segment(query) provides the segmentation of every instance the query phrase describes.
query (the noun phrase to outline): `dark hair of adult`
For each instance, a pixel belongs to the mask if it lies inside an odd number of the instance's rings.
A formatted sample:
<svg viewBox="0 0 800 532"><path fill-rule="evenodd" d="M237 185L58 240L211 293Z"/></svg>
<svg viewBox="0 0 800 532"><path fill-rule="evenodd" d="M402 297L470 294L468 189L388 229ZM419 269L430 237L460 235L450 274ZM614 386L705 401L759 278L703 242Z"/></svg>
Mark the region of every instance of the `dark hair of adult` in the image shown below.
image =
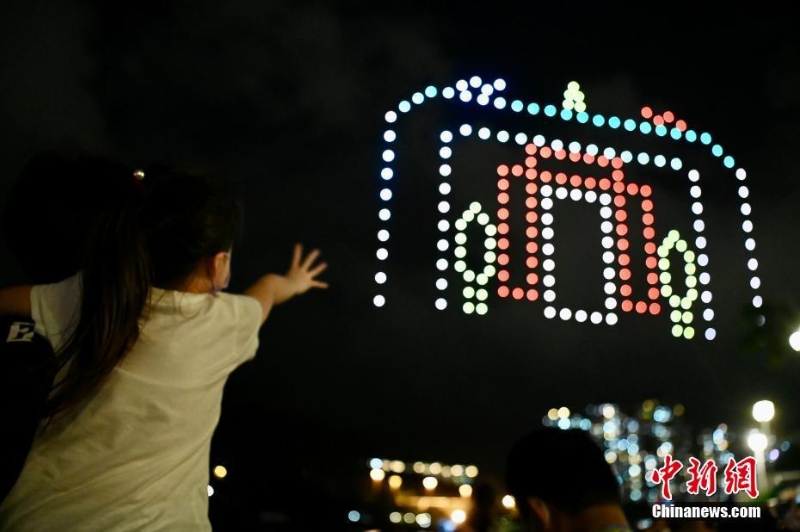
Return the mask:
<svg viewBox="0 0 800 532"><path fill-rule="evenodd" d="M55 383L43 415L50 416L60 413L88 398L96 391L137 340L152 286L178 290L203 261L231 248L241 229L243 209L231 183L219 178L162 167L145 168L143 179L135 176L132 168L126 170L116 197L94 199L104 204L90 227L81 268L82 286L79 320L75 329L58 353L58 364L63 370Z"/></svg>
<svg viewBox="0 0 800 532"><path fill-rule="evenodd" d="M620 503L620 485L612 468L605 460L604 452L597 441L586 431L579 429L564 430L553 427L542 427L534 430L517 441L507 455L506 470L506 487L517 502L517 506L523 518L531 519L530 510L525 500L529 497L536 497L571 515L575 515L596 504Z"/></svg>

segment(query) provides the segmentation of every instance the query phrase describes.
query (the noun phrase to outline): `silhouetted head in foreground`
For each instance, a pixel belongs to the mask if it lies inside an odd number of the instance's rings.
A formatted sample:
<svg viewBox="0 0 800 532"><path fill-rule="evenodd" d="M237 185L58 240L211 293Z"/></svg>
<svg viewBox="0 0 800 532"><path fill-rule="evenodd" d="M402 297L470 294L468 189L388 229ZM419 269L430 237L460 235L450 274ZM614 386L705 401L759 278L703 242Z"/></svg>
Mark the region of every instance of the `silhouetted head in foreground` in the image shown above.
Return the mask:
<svg viewBox="0 0 800 532"><path fill-rule="evenodd" d="M588 432L578 429L563 430L552 427L542 427L529 433L517 441L507 455L506 472L506 486L514 498L521 517L529 530L546 531L588 531L604 529L625 529L630 528L621 505L620 486L613 470L605 459L603 450Z"/></svg>

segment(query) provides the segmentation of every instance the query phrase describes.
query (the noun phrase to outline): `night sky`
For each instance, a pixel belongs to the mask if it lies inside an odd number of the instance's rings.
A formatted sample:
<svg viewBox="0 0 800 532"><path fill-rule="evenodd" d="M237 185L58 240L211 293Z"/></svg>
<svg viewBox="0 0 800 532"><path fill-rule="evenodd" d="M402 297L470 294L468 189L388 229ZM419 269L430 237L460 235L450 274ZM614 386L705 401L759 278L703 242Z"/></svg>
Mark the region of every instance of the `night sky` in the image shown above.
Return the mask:
<svg viewBox="0 0 800 532"><path fill-rule="evenodd" d="M776 430L788 434L800 431L794 384L800 371L800 355L744 347L756 326L745 310L751 297L735 182L705 150L688 150L681 155L709 166L703 195L718 338L674 339L667 316L621 315L613 328L543 317L544 303L493 299L487 316L464 315L453 291L447 311L435 310L439 132L467 122L491 124L501 113L438 99L398 122L388 262L377 261L380 199L385 113L431 84L440 89L477 75L485 82L505 79L507 98L560 105L568 82L579 81L590 112L639 119L642 106L673 112L698 132L709 131L746 172L764 309L794 309L800 302L797 171L800 166L800 38L790 17L747 15L728 22L692 11L639 15L610 7L519 8L499 1L474 9L461 2L178 2L65 2L5 2L0 9L0 164L0 198L5 199L25 160L45 149L82 149L137 165L155 162L203 167L241 182L247 194L244 243L235 251L232 291L241 291L263 273L287 268L293 242L319 248L328 264L329 290L312 292L277 309L263 327L258 358L231 375L214 452L228 462L256 457L277 468L282 453L338 457L378 456L398 459L474 463L496 472L510 443L556 405L580 411L588 403L615 402L631 414L648 397L685 406L686 416L700 427L726 422L735 430L746 429L753 401L768 397L777 403ZM602 273L598 237L581 238L581 226L599 234L595 207L561 202L554 209L562 233L558 288L568 302L602 308L602 297L592 296ZM452 157L462 185L453 197L461 212L473 198L492 206L498 161L523 162L521 146L473 142ZM631 170L630 177L653 185L657 230L690 226L688 185ZM569 140L580 129L525 119L524 113L504 126ZM0 252L4 285L27 280L4 246ZM597 145L646 145L642 138L597 134ZM373 277L382 269L390 278L380 291ZM376 309L372 299L379 291L387 295L387 305Z"/></svg>

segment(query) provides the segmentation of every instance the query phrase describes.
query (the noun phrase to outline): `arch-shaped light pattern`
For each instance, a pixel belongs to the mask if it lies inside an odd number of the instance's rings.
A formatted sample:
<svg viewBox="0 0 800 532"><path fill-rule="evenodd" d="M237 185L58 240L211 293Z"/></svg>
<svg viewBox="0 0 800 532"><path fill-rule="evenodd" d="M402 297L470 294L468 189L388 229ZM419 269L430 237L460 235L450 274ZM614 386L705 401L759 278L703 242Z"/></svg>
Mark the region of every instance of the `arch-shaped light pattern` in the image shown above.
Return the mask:
<svg viewBox="0 0 800 532"><path fill-rule="evenodd" d="M392 197L391 181L394 177L393 163L397 154L390 148L397 138L393 126L401 116L413 112L415 108L440 96L454 105L482 105L494 107L500 113L518 113L523 112L546 121L573 121L588 127L608 128L636 135L640 134L668 138L676 142L698 143L708 147L712 157L720 159L725 170L730 170L738 181L742 182L739 188L739 195L742 200L739 210L744 219L742 225L747 236L745 243L751 275L750 288L756 292L751 300L754 307L761 307L762 299L758 292L760 281L751 265L758 264L754 256L755 242L750 234L753 230L752 209L747 201L748 189L744 185L746 170L736 167L735 159L724 151L721 145L713 143L712 136L706 132L699 133L690 129L685 121L677 119L670 110L657 114L649 107L641 108L642 121L614 116L591 115L586 112L585 96L577 83L571 82L565 91L560 113L555 105L511 100L500 94L507 88L504 80L498 79L491 83L485 83L476 75L468 80L460 80L452 87L448 86L440 91L434 86L413 94L410 99L399 102L396 110L390 110L384 115L388 126L383 138L389 147L383 151L384 164L379 173L383 187L380 191L381 204L379 218L383 225L376 256L381 263L389 259L387 226L391 216L390 202ZM680 159L667 157L661 154L639 153L635 159L629 151L622 151L620 158L625 163L652 164L678 171L682 166ZM698 235L695 239L695 246L699 251L696 265L706 268L709 258L702 252L707 242L702 234L704 223L699 217L703 207L696 195L691 211L698 217L693 226ZM380 267L374 278L380 287L385 285L385 273ZM703 289L699 299L707 305L712 299L710 290ZM382 307L386 302L385 296L378 292L373 300L376 307ZM511 138L508 132L499 131L496 135L497 141L506 142ZM710 274L704 271L697 277L701 284L709 284ZM479 138L486 140L492 136L485 127L478 130ZM450 167L445 162L440 168L440 176L449 177ZM472 134L473 126L465 123L460 132L465 136ZM453 140L453 133L446 132L440 138L446 145ZM538 135L532 138L533 144L539 147L544 146L543 136ZM438 228L445 233L450 229L448 220L442 219ZM691 169L688 174L690 181L697 182L700 174ZM439 297L436 301L437 308L446 308L446 300ZM704 336L713 340L715 330L709 327ZM702 315L710 321L714 312L707 308ZM582 156L594 155L588 145ZM556 149L551 146L554 151L563 151L563 145ZM519 144L520 133L513 138ZM691 190L699 190L699 185L694 185ZM576 151L570 148L570 156ZM677 250L677 239L674 244Z"/></svg>

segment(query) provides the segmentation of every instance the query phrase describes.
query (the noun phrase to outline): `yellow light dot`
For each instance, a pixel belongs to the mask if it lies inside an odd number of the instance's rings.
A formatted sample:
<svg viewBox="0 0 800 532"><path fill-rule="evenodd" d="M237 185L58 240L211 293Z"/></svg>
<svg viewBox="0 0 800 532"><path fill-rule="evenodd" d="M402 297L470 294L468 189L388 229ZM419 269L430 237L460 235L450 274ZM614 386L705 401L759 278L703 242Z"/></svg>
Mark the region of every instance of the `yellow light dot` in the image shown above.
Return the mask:
<svg viewBox="0 0 800 532"><path fill-rule="evenodd" d="M466 467L465 472L468 477L473 478L477 476L479 471L477 467L473 465L470 465Z"/></svg>
<svg viewBox="0 0 800 532"><path fill-rule="evenodd" d="M220 465L214 467L213 472L214 476L221 479L226 477L227 475L227 470L224 466Z"/></svg>
<svg viewBox="0 0 800 532"><path fill-rule="evenodd" d="M375 481L382 481L385 477L385 472L381 469L371 469L370 473L370 477Z"/></svg>
<svg viewBox="0 0 800 532"><path fill-rule="evenodd" d="M472 486L468 484L464 484L459 487L459 493L461 497L467 498L471 497L472 493Z"/></svg>
<svg viewBox="0 0 800 532"><path fill-rule="evenodd" d="M515 500L513 496L509 495L505 495L502 499L502 503L505 508L510 508L508 509L515 507Z"/></svg>
<svg viewBox="0 0 800 532"><path fill-rule="evenodd" d="M460 509L455 509L451 514L451 520L456 524L461 524L465 522L466 518L466 513Z"/></svg>
<svg viewBox="0 0 800 532"><path fill-rule="evenodd" d="M438 483L438 480L434 477L428 476L430 477L425 477L422 482L425 489L429 490L433 490L437 487Z"/></svg>
<svg viewBox="0 0 800 532"><path fill-rule="evenodd" d="M398 475L391 475L388 481L390 488L394 489L398 489L402 484L402 478Z"/></svg>

